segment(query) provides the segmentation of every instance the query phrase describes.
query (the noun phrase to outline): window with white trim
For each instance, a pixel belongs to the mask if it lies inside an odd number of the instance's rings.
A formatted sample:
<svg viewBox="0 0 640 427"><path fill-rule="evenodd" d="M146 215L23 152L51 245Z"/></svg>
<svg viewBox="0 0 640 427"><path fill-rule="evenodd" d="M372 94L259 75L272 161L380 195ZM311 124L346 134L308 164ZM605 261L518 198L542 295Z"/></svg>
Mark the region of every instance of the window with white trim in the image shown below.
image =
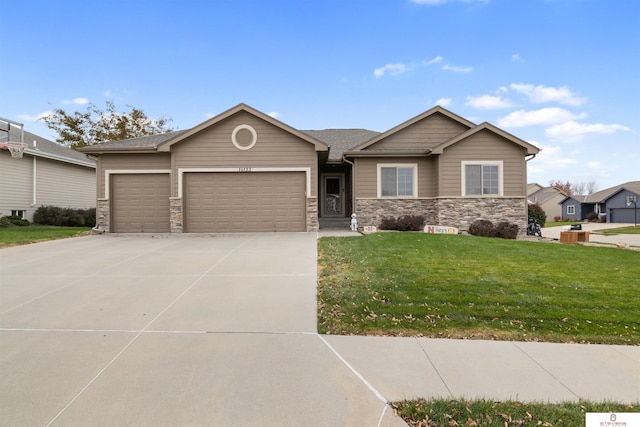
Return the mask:
<svg viewBox="0 0 640 427"><path fill-rule="evenodd" d="M383 198L410 198L417 197L417 164L378 164L378 197Z"/></svg>
<svg viewBox="0 0 640 427"><path fill-rule="evenodd" d="M468 196L501 196L503 192L502 165L502 161L498 162L479 162L467 161L462 163L462 187L463 195Z"/></svg>
<svg viewBox="0 0 640 427"><path fill-rule="evenodd" d="M26 210L11 210L11 216L15 216L20 218L25 219L26 214Z"/></svg>
<svg viewBox="0 0 640 427"><path fill-rule="evenodd" d="M575 205L567 205L567 215L575 215Z"/></svg>

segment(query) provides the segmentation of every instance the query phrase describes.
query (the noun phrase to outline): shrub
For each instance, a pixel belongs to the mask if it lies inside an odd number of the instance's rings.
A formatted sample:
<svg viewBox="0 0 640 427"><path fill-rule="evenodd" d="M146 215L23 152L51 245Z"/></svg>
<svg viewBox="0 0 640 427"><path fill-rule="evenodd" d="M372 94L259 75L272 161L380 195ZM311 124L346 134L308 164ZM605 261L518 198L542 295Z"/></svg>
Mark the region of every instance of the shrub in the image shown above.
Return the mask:
<svg viewBox="0 0 640 427"><path fill-rule="evenodd" d="M554 221L557 222L558 222L562 219L561 216L554 216Z"/></svg>
<svg viewBox="0 0 640 427"><path fill-rule="evenodd" d="M534 218L540 226L543 227L546 221L546 214L542 208L538 203L533 204L528 204L528 218Z"/></svg>
<svg viewBox="0 0 640 427"><path fill-rule="evenodd" d="M87 209L79 209L63 208L52 206L43 206L38 208L34 214L34 222L38 224L58 226L89 227L95 227L95 216L96 212L95 208Z"/></svg>
<svg viewBox="0 0 640 427"><path fill-rule="evenodd" d="M593 212L590 212L586 215L586 219L591 222L598 221L599 221L599 217L597 213L592 211Z"/></svg>
<svg viewBox="0 0 640 427"><path fill-rule="evenodd" d="M407 215L397 218L383 218L379 228L382 230L407 231L422 231L424 226L425 218L424 216L414 215Z"/></svg>
<svg viewBox="0 0 640 427"><path fill-rule="evenodd" d="M0 216L0 228L7 228L12 227L14 226L9 219L9 217L5 216Z"/></svg>
<svg viewBox="0 0 640 427"><path fill-rule="evenodd" d="M490 237L495 237L495 228L492 222L488 220L477 220L470 225L468 232L473 235L477 236Z"/></svg>
<svg viewBox="0 0 640 427"><path fill-rule="evenodd" d="M470 225L468 232L472 235L486 237L496 237L506 239L516 239L518 234L519 228L517 224L504 221L499 223L495 226L490 220L478 220Z"/></svg>
<svg viewBox="0 0 640 427"><path fill-rule="evenodd" d="M11 216L7 217L11 224L17 226L29 226L30 222L29 221L18 216Z"/></svg>
<svg viewBox="0 0 640 427"><path fill-rule="evenodd" d="M517 224L506 222L499 222L495 228L496 236L497 237L505 239L516 239L518 234L519 228Z"/></svg>

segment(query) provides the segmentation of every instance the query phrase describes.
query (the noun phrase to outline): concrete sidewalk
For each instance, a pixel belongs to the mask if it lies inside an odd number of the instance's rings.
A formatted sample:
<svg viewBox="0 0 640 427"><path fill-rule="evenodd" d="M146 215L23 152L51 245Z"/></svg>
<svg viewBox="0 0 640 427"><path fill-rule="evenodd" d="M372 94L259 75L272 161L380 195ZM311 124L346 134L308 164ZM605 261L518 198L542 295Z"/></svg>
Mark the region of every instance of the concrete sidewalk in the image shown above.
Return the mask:
<svg viewBox="0 0 640 427"><path fill-rule="evenodd" d="M156 426L244 425L253 426L405 426L386 402L418 397L458 397L554 401L588 399L630 402L640 401L640 347L449 340L414 338L319 336L316 325L317 235L310 233L214 236L92 236L0 249L0 425L103 426L119 425Z"/></svg>

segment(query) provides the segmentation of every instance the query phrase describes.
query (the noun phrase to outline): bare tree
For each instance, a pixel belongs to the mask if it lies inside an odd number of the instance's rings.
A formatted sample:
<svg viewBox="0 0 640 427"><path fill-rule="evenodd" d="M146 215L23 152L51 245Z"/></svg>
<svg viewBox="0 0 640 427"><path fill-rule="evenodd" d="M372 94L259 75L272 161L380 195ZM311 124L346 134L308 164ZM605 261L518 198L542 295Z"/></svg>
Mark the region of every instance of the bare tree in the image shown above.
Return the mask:
<svg viewBox="0 0 640 427"><path fill-rule="evenodd" d="M597 191L598 185L595 181L581 182L577 182L573 183L569 181L564 182L560 180L550 180L549 185L556 188L561 191L569 195L582 195L591 194Z"/></svg>

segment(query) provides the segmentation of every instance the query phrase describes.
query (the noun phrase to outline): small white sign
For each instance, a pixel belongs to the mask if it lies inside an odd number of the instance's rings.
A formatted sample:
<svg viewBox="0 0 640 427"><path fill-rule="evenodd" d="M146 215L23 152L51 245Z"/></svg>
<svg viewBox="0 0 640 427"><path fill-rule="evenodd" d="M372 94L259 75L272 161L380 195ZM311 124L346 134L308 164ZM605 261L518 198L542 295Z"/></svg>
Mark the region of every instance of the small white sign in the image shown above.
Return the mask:
<svg viewBox="0 0 640 427"><path fill-rule="evenodd" d="M364 226L363 229L363 231L368 233L372 233L377 231L377 227L375 226Z"/></svg>
<svg viewBox="0 0 640 427"><path fill-rule="evenodd" d="M586 420L585 427L635 427L640 426L640 413L628 413L625 412L621 413L586 413Z"/></svg>
<svg viewBox="0 0 640 427"><path fill-rule="evenodd" d="M427 225L423 228L425 233L440 234L459 234L459 230L457 228L448 226L431 225Z"/></svg>

